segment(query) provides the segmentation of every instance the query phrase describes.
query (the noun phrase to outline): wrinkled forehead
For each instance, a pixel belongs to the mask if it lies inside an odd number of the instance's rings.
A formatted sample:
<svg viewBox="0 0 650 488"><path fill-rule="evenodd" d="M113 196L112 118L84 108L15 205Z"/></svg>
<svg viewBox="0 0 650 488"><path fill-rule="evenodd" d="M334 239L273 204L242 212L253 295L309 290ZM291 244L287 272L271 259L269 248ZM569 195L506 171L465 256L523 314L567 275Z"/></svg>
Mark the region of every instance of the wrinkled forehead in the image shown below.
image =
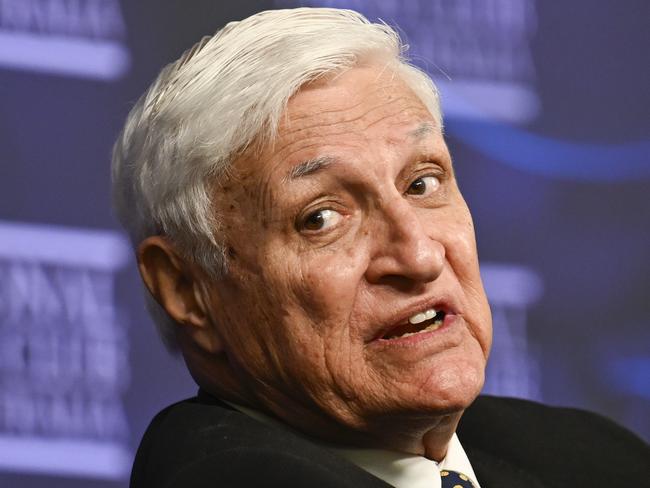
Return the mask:
<svg viewBox="0 0 650 488"><path fill-rule="evenodd" d="M279 123L275 139L246 155L237 166L243 176L263 172L274 173L279 177L287 175L291 168L302 161L320 158L343 147L348 150L356 143L359 151L377 143L400 144L435 140L438 146L444 146L441 129L422 101L394 71L381 67L355 68L333 77L303 86L289 101Z"/></svg>
<svg viewBox="0 0 650 488"><path fill-rule="evenodd" d="M370 66L353 68L334 77L305 85L290 99L280 123L278 137L285 137L295 129L305 130L311 127L322 130L331 124L350 124L365 120L367 128L391 116L398 122L402 122L399 116L401 111L402 120L415 113L434 122L425 105L401 77L395 71L385 67Z"/></svg>

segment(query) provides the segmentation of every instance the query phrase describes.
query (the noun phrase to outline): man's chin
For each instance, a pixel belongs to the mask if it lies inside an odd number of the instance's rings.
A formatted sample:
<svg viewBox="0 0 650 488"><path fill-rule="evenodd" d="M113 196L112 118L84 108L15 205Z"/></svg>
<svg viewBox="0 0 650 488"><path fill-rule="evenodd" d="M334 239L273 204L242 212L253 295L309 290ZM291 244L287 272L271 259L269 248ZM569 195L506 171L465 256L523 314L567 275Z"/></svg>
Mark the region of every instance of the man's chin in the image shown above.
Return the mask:
<svg viewBox="0 0 650 488"><path fill-rule="evenodd" d="M426 411L447 414L464 410L476 399L484 385L486 362L483 356L479 352L473 349L468 351L460 350L446 356L433 359L420 371L420 379L409 388L413 405L417 405ZM408 395L404 395L404 399L408 399Z"/></svg>

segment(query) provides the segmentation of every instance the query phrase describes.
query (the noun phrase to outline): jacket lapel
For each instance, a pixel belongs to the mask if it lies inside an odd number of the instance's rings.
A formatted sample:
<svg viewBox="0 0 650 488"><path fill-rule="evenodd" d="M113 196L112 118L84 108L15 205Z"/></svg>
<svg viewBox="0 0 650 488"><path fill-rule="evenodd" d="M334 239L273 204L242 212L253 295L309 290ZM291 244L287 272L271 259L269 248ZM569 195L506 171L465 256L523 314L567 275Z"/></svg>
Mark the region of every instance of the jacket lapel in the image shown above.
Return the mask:
<svg viewBox="0 0 650 488"><path fill-rule="evenodd" d="M473 448L469 446L464 446L464 448L479 482L481 488L550 488L531 473L515 466L503 460L493 456L481 450Z"/></svg>

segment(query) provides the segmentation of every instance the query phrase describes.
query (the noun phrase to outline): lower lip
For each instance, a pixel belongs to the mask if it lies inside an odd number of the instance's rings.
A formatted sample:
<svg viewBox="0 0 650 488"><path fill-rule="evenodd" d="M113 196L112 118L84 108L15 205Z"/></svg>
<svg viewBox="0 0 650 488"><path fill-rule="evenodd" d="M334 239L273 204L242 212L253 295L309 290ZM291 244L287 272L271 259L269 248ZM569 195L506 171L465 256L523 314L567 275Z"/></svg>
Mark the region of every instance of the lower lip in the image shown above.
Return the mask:
<svg viewBox="0 0 650 488"><path fill-rule="evenodd" d="M422 332L404 337L397 337L389 339L380 338L372 342L380 346L396 346L405 347L414 346L424 341L427 341L435 337L445 335L449 332L454 324L457 320L458 316L454 314L446 314L441 325L436 329Z"/></svg>

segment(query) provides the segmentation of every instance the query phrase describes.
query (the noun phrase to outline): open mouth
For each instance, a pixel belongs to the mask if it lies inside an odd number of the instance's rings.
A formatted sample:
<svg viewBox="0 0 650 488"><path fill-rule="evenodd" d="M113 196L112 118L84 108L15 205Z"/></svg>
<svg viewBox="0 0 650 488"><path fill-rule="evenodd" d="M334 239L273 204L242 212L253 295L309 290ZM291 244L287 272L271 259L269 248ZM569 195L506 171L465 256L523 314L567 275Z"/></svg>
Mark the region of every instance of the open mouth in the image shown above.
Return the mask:
<svg viewBox="0 0 650 488"><path fill-rule="evenodd" d="M430 309L417 314L409 318L407 322L390 329L383 335L379 338L386 340L409 337L421 333L434 331L441 327L443 324L446 313L443 311L437 311Z"/></svg>

